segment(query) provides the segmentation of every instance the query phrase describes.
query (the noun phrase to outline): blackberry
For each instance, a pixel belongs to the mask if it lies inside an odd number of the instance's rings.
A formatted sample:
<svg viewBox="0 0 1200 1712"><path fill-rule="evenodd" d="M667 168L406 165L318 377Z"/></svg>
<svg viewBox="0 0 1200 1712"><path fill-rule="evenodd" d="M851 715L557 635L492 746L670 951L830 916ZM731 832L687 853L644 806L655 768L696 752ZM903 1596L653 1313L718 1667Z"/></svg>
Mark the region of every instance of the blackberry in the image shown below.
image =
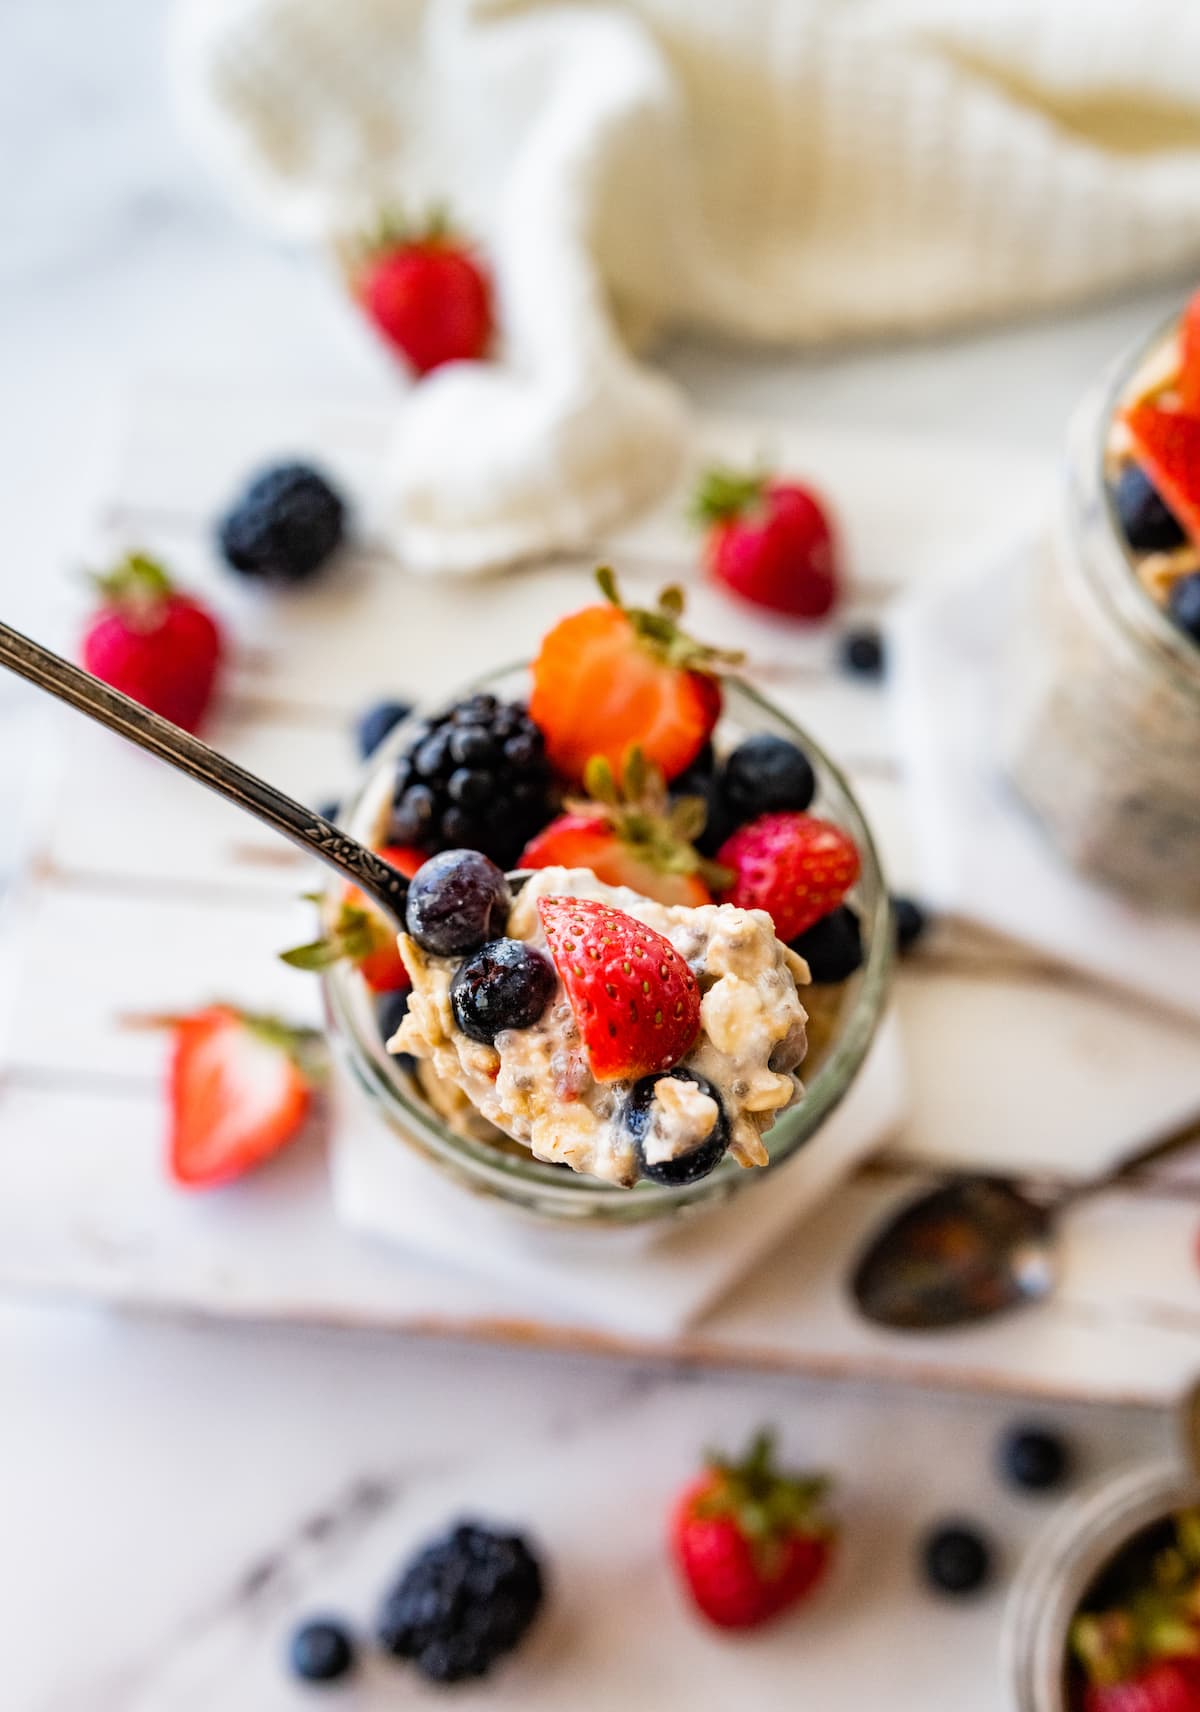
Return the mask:
<svg viewBox="0 0 1200 1712"><path fill-rule="evenodd" d="M389 841L435 852L450 848L470 848L483 851L502 868L512 868L528 840L548 822L554 811L551 771L545 757L543 736L521 702L502 703L489 693L477 693L418 726L397 764Z"/></svg>
<svg viewBox="0 0 1200 1712"><path fill-rule="evenodd" d="M536 1618L544 1597L543 1578L538 1560L523 1537L499 1533L479 1524L463 1522L442 1538L429 1543L413 1558L385 1599L377 1621L379 1646L396 1658L409 1660L431 1681L447 1684L485 1676L499 1659L517 1647Z"/></svg>
<svg viewBox="0 0 1200 1712"><path fill-rule="evenodd" d="M670 1071L646 1076L635 1084L627 1099L623 1115L625 1129L634 1142L641 1175L650 1181L669 1187L679 1187L701 1179L711 1173L723 1158L729 1143L728 1119L716 1090L707 1080L695 1072L678 1067ZM655 1092L658 1084L669 1078L693 1083L716 1103L717 1119L711 1130L691 1152L666 1159L647 1158L647 1143L652 1142L655 1129Z"/></svg>
<svg viewBox="0 0 1200 1712"><path fill-rule="evenodd" d="M249 579L280 586L298 585L311 579L342 542L347 513L343 501L321 473L307 465L298 463L273 466L258 473L218 524L218 544L229 566Z"/></svg>
<svg viewBox="0 0 1200 1712"><path fill-rule="evenodd" d="M355 1662L354 1644L346 1628L335 1619L315 1619L306 1622L294 1632L289 1641L288 1656L292 1672L302 1680L319 1683L336 1681L344 1677L353 1669Z"/></svg>

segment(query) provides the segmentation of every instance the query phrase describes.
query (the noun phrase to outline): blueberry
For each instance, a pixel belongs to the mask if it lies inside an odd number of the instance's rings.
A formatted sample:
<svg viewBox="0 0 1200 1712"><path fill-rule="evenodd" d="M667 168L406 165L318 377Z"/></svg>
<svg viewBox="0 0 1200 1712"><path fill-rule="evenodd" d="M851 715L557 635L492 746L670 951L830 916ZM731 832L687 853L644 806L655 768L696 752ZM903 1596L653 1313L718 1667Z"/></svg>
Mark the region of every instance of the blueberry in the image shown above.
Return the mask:
<svg viewBox="0 0 1200 1712"><path fill-rule="evenodd" d="M307 465L296 463L271 467L256 475L218 525L218 544L229 566L246 577L275 585L296 585L311 579L342 542L345 523L345 504L323 475Z"/></svg>
<svg viewBox="0 0 1200 1712"><path fill-rule="evenodd" d="M890 902L898 949L903 953L912 947L924 933L928 925L928 916L923 907L911 898L901 895L892 895Z"/></svg>
<svg viewBox="0 0 1200 1712"><path fill-rule="evenodd" d="M1193 572L1176 581L1171 590L1167 606L1168 614L1177 627L1194 641L1200 644L1200 572Z"/></svg>
<svg viewBox="0 0 1200 1712"><path fill-rule="evenodd" d="M726 807L719 777L712 768L703 766L699 759L670 783L671 798L690 797L700 798L705 807L705 820L703 828L694 841L702 854L712 857L735 828Z"/></svg>
<svg viewBox="0 0 1200 1712"><path fill-rule="evenodd" d="M405 919L409 935L429 954L452 956L472 952L504 931L511 895L503 872L482 853L467 848L444 851L423 864L409 884Z"/></svg>
<svg viewBox="0 0 1200 1712"><path fill-rule="evenodd" d="M341 805L337 800L329 799L318 806L317 812L322 818L335 823L340 813Z"/></svg>
<svg viewBox="0 0 1200 1712"><path fill-rule="evenodd" d="M843 905L836 908L791 942L791 948L807 961L814 984L830 984L845 980L862 965L863 953L860 919L850 906Z"/></svg>
<svg viewBox="0 0 1200 1712"><path fill-rule="evenodd" d="M1032 1491L1044 1491L1059 1485L1069 1476L1072 1458L1069 1444L1059 1435L1042 1427L1018 1426L1004 1435L999 1448L999 1460L1002 1471L1014 1485Z"/></svg>
<svg viewBox="0 0 1200 1712"><path fill-rule="evenodd" d="M353 1668L355 1661L354 1644L345 1626L335 1620L323 1618L305 1622L293 1632L289 1642L288 1655L291 1668L296 1676L306 1681L318 1683L331 1682L345 1677Z"/></svg>
<svg viewBox="0 0 1200 1712"><path fill-rule="evenodd" d="M866 677L879 677L883 675L886 665L885 647L881 633L874 627L865 626L849 630L842 637L840 647L840 662L849 673Z"/></svg>
<svg viewBox="0 0 1200 1712"><path fill-rule="evenodd" d="M410 705L400 701L384 700L367 709L356 722L356 735L359 754L363 760L369 758L396 726L412 712Z"/></svg>
<svg viewBox="0 0 1200 1712"><path fill-rule="evenodd" d="M535 949L516 939L500 938L485 945L461 965L450 984L450 1000L457 1025L468 1037L491 1045L501 1030L529 1028L542 1016L556 988L557 977L551 963Z"/></svg>
<svg viewBox="0 0 1200 1712"><path fill-rule="evenodd" d="M1113 488L1113 502L1121 528L1130 547L1137 551L1166 551L1179 545L1185 540L1185 532L1142 468L1131 461L1124 466Z"/></svg>
<svg viewBox="0 0 1200 1712"><path fill-rule="evenodd" d="M807 757L794 743L769 733L761 733L748 738L734 749L725 762L721 782L724 800L735 824L741 824L767 812L807 810L815 791L815 775Z"/></svg>
<svg viewBox="0 0 1200 1712"><path fill-rule="evenodd" d="M401 990L386 992L377 997L375 1003L376 1022L381 1037L385 1044L392 1038L408 1010L410 994L410 990L406 988Z"/></svg>
<svg viewBox="0 0 1200 1712"><path fill-rule="evenodd" d="M921 1561L928 1583L938 1591L955 1596L969 1595L982 1587L988 1579L992 1568L992 1551L985 1537L973 1526L967 1523L955 1521L938 1525L926 1534L920 1546Z"/></svg>
<svg viewBox="0 0 1200 1712"><path fill-rule="evenodd" d="M666 1186L677 1187L697 1181L711 1173L723 1158L729 1143L728 1119L717 1091L708 1080L693 1071L677 1067L670 1071L646 1076L636 1083L628 1095L623 1114L624 1127L634 1143L641 1175L653 1182ZM666 1160L646 1161L646 1145L654 1132L655 1092L658 1084L668 1078L693 1083L716 1103L717 1118L713 1129L691 1152Z"/></svg>

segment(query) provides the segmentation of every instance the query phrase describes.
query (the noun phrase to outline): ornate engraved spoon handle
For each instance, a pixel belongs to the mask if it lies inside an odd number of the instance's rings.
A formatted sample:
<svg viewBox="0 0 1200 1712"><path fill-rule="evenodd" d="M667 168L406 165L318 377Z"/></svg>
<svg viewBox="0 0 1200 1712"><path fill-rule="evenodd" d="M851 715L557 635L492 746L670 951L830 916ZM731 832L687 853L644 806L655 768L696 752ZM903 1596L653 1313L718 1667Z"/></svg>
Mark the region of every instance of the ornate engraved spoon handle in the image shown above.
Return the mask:
<svg viewBox="0 0 1200 1712"><path fill-rule="evenodd" d="M375 854L330 823L187 732L10 627L0 624L0 664L233 802L357 885L392 917L402 923L408 882Z"/></svg>

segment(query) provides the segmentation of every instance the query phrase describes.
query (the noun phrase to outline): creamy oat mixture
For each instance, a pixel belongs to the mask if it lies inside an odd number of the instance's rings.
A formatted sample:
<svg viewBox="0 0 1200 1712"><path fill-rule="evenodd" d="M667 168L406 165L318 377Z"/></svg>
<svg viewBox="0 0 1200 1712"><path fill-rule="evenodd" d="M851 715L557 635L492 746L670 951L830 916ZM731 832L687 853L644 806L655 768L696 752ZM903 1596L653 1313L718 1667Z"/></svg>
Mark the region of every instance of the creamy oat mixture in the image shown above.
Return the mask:
<svg viewBox="0 0 1200 1712"><path fill-rule="evenodd" d="M809 980L804 961L777 940L769 915L728 905L666 906L601 882L587 869L546 868L533 874L511 907L507 932L549 955L536 906L542 896L594 897L628 913L669 940L690 965L701 988L701 1034L680 1065L703 1076L718 1093L729 1125L729 1155L748 1167L768 1163L761 1136L802 1091L795 1070L806 1054L806 1018L797 988ZM473 1040L456 1028L449 991L460 960L429 955L403 934L399 944L413 983L409 1011L388 1049L417 1056L435 1080L459 1090L483 1119L528 1146L537 1158L623 1185L632 1185L638 1174L634 1145L621 1120L631 1082L595 1082L561 983L541 1019L529 1029L501 1031L493 1047ZM661 1163L691 1152L711 1133L717 1117L715 1102L696 1085L668 1077L658 1083L645 1145L648 1162Z"/></svg>

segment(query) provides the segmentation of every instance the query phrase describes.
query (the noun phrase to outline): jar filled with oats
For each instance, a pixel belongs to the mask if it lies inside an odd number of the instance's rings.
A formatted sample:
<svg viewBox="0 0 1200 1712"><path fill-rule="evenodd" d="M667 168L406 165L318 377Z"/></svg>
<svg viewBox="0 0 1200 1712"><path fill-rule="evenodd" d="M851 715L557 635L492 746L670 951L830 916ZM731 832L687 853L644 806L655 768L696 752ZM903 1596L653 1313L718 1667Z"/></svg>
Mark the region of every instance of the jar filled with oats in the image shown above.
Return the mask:
<svg viewBox="0 0 1200 1712"><path fill-rule="evenodd" d="M1126 359L1082 402L1069 431L1066 470L1054 517L1029 566L1029 580L1010 641L1005 686L1003 764L1012 784L1064 857L1083 874L1149 905L1200 911L1200 293L1186 312Z"/></svg>

